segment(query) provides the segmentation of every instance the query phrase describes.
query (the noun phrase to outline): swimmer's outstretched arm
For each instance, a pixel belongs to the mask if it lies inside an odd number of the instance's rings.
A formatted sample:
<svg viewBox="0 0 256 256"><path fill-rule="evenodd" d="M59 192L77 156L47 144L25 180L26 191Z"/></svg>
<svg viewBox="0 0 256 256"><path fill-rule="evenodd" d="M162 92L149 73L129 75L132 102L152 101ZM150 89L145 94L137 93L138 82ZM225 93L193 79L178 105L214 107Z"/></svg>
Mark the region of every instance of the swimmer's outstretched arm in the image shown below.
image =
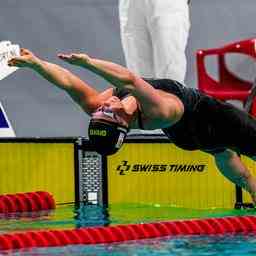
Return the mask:
<svg viewBox="0 0 256 256"><path fill-rule="evenodd" d="M74 53L72 54L58 54L58 57L63 60L71 64L85 68L100 76L109 82L113 85L118 88L122 88L126 85L133 83L134 78L134 74L127 69L117 64L103 60L92 58L85 54L78 54Z"/></svg>
<svg viewBox="0 0 256 256"><path fill-rule="evenodd" d="M83 67L102 77L113 85L118 88L127 88L131 91L132 95L136 97L145 113L148 117L152 118L168 119L175 122L179 118L182 111L177 103L177 102L171 100L167 101L160 93L140 77L130 71L126 68L118 64L103 60L92 58L85 54L79 54L74 53L70 54L58 54L59 58L71 64Z"/></svg>
<svg viewBox="0 0 256 256"><path fill-rule="evenodd" d="M21 56L11 59L8 64L11 66L24 67L30 68L35 71L39 74L44 78L59 88L67 92L76 103L79 104L86 113L90 114L98 108L101 104L105 97L109 98L112 94L112 89L108 90L101 94L93 88L76 76L69 71L57 65L43 60L34 55L32 52L26 49L21 49Z"/></svg>

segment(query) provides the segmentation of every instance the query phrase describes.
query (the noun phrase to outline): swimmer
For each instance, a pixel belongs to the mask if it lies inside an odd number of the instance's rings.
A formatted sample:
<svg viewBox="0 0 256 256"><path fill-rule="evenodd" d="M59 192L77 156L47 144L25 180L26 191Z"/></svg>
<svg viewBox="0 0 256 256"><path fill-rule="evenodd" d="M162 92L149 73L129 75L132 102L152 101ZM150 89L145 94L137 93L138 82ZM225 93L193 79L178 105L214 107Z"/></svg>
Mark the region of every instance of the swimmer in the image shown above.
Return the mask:
<svg viewBox="0 0 256 256"><path fill-rule="evenodd" d="M214 156L216 165L222 174L232 182L250 193L254 204L256 204L256 181L248 169L241 161L239 154L245 155L256 161L256 119L245 112L228 103L222 102L206 95L195 89L186 87L179 82L169 79L144 79L136 75L127 69L115 63L93 58L83 53L59 54L59 58L64 61L91 71L109 82L112 86L101 93L66 69L37 57L30 51L22 48L20 57L15 57L9 61L9 66L28 67L56 86L68 93L71 97L91 118L88 129L89 140L99 154L110 155L116 153L121 147L130 128L137 128L145 130L162 129L171 142L185 150L201 150Z"/></svg>

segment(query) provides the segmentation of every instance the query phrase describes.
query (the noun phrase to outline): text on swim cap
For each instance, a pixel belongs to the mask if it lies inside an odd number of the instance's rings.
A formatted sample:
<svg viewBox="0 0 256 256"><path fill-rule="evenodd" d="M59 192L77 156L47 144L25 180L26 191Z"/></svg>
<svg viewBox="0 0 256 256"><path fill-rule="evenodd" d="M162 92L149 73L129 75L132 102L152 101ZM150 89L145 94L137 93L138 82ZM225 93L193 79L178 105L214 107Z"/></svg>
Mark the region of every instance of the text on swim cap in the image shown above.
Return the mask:
<svg viewBox="0 0 256 256"><path fill-rule="evenodd" d="M105 130L93 129L92 131L92 128L89 132L90 135L102 136L103 137L107 136L107 131Z"/></svg>

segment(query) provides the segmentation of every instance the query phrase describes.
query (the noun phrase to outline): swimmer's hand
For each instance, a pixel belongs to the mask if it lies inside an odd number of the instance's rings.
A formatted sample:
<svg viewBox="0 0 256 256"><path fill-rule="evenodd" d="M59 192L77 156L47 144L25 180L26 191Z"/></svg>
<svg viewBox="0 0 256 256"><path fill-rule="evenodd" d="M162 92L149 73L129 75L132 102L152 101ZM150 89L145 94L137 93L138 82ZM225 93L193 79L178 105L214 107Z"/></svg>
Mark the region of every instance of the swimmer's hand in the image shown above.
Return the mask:
<svg viewBox="0 0 256 256"><path fill-rule="evenodd" d="M129 85L133 83L134 79L134 75L127 69L118 64L111 62L103 60L90 57L88 55L81 53L73 53L69 54L58 54L58 57L63 60L71 64L79 66L91 71L96 74L100 76L109 82L116 87L121 88L127 85Z"/></svg>
<svg viewBox="0 0 256 256"><path fill-rule="evenodd" d="M16 57L13 58L8 61L8 65L10 66L23 67L29 67L31 68L38 64L40 61L40 59L35 56L32 52L27 49L21 48L20 52L20 56Z"/></svg>
<svg viewBox="0 0 256 256"><path fill-rule="evenodd" d="M87 55L83 53L73 53L69 54L58 54L58 57L64 61L68 62L70 64L79 66L83 67L86 66L91 63L90 62L91 58Z"/></svg>

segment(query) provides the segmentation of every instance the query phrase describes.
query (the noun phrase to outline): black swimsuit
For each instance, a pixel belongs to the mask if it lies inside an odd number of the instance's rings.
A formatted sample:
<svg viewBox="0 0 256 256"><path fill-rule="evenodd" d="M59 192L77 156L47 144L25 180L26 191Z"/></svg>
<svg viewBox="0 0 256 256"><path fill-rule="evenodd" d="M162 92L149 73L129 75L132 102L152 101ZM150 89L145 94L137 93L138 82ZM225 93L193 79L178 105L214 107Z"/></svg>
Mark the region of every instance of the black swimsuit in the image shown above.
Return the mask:
<svg viewBox="0 0 256 256"><path fill-rule="evenodd" d="M168 79L160 79L156 80L152 79L143 79L155 88L176 95L182 102L184 106L184 113L181 119L172 126L162 129L165 134L169 137L174 144L183 149L188 150L195 150L199 149L207 152L216 153L223 151L227 148L234 149L239 153L251 156L256 155L256 120L245 112L228 103L220 101L201 93L196 89L186 87L175 81ZM121 93L117 91L117 96Z"/></svg>

